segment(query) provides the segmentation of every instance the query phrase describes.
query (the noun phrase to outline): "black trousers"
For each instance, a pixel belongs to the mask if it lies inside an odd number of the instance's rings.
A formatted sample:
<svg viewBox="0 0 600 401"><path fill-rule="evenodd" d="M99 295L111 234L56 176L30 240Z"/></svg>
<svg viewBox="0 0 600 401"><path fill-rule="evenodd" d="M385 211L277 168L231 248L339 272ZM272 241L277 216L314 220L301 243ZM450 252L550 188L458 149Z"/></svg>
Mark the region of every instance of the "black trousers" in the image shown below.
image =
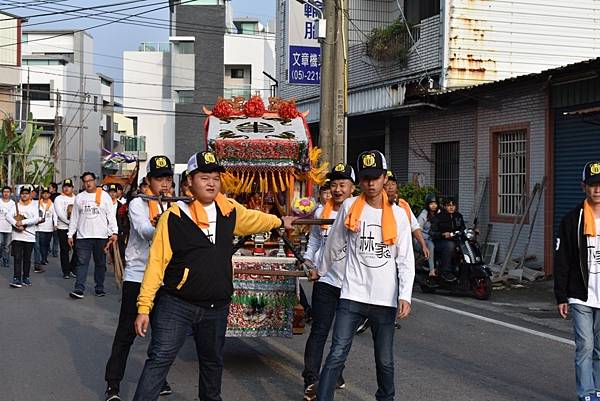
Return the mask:
<svg viewBox="0 0 600 401"><path fill-rule="evenodd" d="M140 291L141 283L124 281L122 289L122 298L118 324L113 342L111 354L106 366L105 379L110 387L118 387L123 378L130 349L136 337L134 323L137 316L137 298Z"/></svg>
<svg viewBox="0 0 600 401"><path fill-rule="evenodd" d="M30 277L31 259L32 253L34 246L34 242L27 242L23 241L13 240L11 245L12 249L12 254L14 258L14 278L21 279Z"/></svg>
<svg viewBox="0 0 600 401"><path fill-rule="evenodd" d="M69 273L76 273L76 262L75 251L70 248L67 241L68 237L67 238L68 229L58 229L57 231L59 240L60 252L60 257L61 267L63 275L69 275Z"/></svg>

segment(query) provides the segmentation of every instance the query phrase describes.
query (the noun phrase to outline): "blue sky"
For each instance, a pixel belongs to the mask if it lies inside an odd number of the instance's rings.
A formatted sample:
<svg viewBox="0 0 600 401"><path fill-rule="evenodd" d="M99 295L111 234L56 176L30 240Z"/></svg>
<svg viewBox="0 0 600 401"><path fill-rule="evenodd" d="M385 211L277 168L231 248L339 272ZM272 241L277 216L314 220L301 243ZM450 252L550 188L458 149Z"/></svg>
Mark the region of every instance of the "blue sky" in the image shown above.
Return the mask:
<svg viewBox="0 0 600 401"><path fill-rule="evenodd" d="M145 11L162 7L162 9L146 14L140 17L159 18L165 22L153 20L147 21L161 25L156 27L139 26L117 23L89 30L90 34L94 37L96 71L117 79L122 79L122 60L106 57L101 54L121 57L124 50L136 50L140 42L168 42L168 1L152 0L143 1L132 1L129 5L123 4L107 10L121 10L122 13L135 14ZM76 7L90 7L107 4L124 3L124 0L52 0L24 0L18 1L0 0L0 9L21 16L30 16L59 10L67 10ZM31 29L51 28L56 29L81 29L108 22L82 17L65 21L51 23L51 21L73 17L72 13L57 15L31 18L28 23ZM275 15L275 0L231 0L235 16L251 16L260 18L264 25ZM152 4L151 6L136 9L122 10L128 8L147 5ZM117 94L122 93L121 85L117 85ZM105 11L97 9L96 14ZM114 18L112 14L103 14ZM23 5L15 8L16 4Z"/></svg>

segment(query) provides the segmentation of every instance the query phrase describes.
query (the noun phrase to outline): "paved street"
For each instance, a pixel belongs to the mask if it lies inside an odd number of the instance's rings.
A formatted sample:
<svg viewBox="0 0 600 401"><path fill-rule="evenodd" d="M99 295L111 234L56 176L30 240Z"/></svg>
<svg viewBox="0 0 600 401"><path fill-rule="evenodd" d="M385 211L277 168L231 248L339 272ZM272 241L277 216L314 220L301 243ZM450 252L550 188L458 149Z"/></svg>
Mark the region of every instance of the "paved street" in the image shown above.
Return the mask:
<svg viewBox="0 0 600 401"><path fill-rule="evenodd" d="M397 399L414 401L443 400L477 401L538 400L568 401L574 399L573 346L567 343L571 338L569 322L559 321L553 311L547 282L533 290L495 290L493 302L479 302L471 299L423 294L416 288L412 315L397 333L396 345ZM7 284L12 272L6 269L0 270L0 335L3 345L0 349L0 375L3 385L1 400L6 401L95 401L101 399L104 389L104 369L118 315L119 294L111 274L107 278L108 296L102 299L89 296L78 302L67 297L74 280L61 279L57 258L50 258L51 264L45 274L34 274L32 288L10 289ZM226 369L223 386L223 400L302 400L301 369L306 334L292 339L229 339L226 348ZM366 332L356 338L345 374L347 388L338 392L337 401L373 400L376 387L370 335ZM193 343L188 340L170 373L169 379L175 392L164 400L196 400L197 368ZM133 348L122 392L125 400L131 399L145 356L147 340L138 340Z"/></svg>

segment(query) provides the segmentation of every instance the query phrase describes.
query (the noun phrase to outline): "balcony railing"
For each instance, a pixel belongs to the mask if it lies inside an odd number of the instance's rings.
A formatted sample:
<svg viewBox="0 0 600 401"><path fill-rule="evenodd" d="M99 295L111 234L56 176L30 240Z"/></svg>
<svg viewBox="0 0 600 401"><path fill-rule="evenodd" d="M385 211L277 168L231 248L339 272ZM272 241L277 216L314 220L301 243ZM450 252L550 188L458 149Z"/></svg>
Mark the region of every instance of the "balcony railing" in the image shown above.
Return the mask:
<svg viewBox="0 0 600 401"><path fill-rule="evenodd" d="M171 50L171 43L169 42L141 42L138 48L138 51L143 52L170 52Z"/></svg>
<svg viewBox="0 0 600 401"><path fill-rule="evenodd" d="M238 96L241 96L245 98L249 98L252 92L251 87L251 85L247 84L249 85L235 85L229 86L224 88L224 98L226 99Z"/></svg>
<svg viewBox="0 0 600 401"><path fill-rule="evenodd" d="M120 143L122 147L122 152L132 154L138 157L139 160L143 161L147 159L146 148L146 136L135 136L121 135L120 139Z"/></svg>

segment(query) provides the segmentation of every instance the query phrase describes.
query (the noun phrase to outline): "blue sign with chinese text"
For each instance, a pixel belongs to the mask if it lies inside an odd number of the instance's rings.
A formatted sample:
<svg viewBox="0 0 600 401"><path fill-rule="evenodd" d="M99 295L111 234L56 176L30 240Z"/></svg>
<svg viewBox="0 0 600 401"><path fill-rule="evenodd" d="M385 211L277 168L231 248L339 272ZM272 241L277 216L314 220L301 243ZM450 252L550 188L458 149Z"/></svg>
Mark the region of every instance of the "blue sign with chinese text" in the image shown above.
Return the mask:
<svg viewBox="0 0 600 401"><path fill-rule="evenodd" d="M290 84L305 84L320 85L320 47L304 46L289 46L288 51L289 49L288 71L289 75L288 80Z"/></svg>

